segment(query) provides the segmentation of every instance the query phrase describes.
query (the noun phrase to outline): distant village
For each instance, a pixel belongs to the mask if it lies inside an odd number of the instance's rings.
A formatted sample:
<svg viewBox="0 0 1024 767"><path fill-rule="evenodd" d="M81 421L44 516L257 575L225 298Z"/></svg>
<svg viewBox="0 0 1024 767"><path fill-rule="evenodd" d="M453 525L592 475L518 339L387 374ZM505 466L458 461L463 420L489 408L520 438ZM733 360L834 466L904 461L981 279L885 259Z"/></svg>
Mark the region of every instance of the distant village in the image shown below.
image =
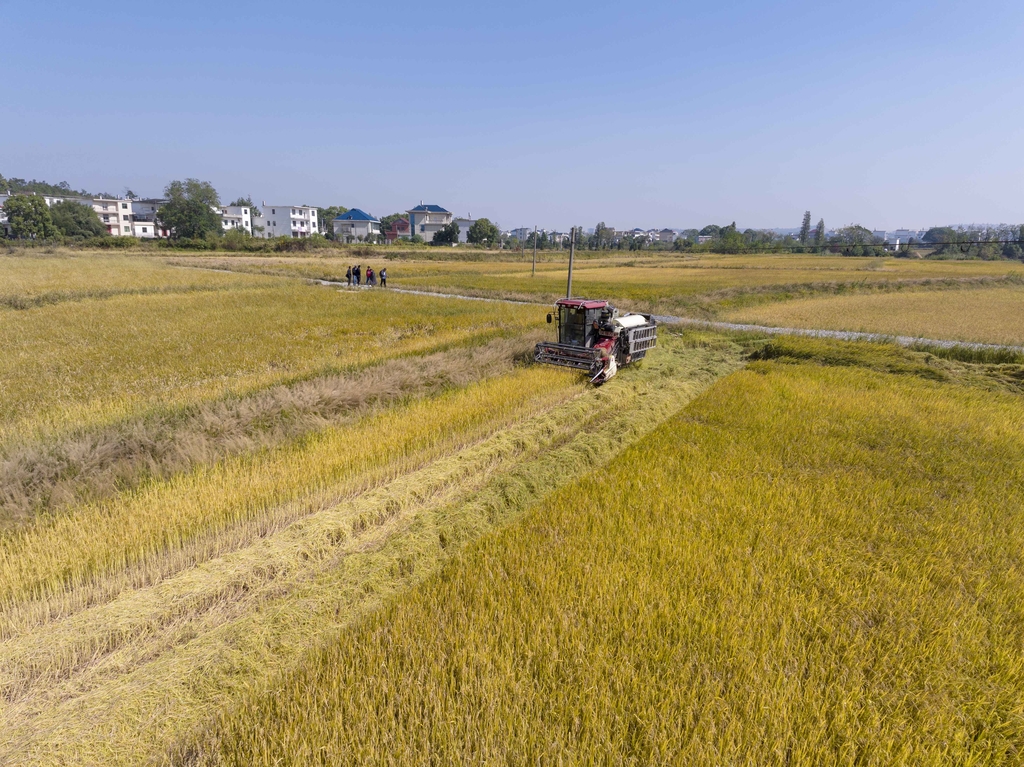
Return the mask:
<svg viewBox="0 0 1024 767"><path fill-rule="evenodd" d="M324 209L307 205L268 203L264 200L261 205L223 205L211 207L219 217L224 232L240 231L257 238L305 238L320 234L338 242L391 244L404 240L431 243L439 232L457 225L457 234L449 244L472 242L470 233L477 220L468 215L459 217L440 205L419 203L398 217L388 216L384 222L359 208L353 208L329 218L323 216ZM40 194L47 206L69 201L91 207L108 235L118 237L128 236L143 239L167 239L173 233L161 225L157 213L169 200L161 198L118 197ZM632 245L671 246L683 238L696 245L714 240L718 233L694 229L617 229L600 225L603 245L617 247L627 240ZM570 233L545 228L519 227L498 231L498 243L514 244L541 243L545 247L564 248L569 244ZM871 237L877 243L894 246L922 240L927 230L897 229L891 231L871 230ZM799 229L765 229L780 239L797 236ZM0 209L0 226L7 237L11 235L9 223ZM11 192L0 192L0 207L11 196ZM839 230L826 230L825 239L833 239ZM596 230L590 227L585 233L592 236Z"/></svg>

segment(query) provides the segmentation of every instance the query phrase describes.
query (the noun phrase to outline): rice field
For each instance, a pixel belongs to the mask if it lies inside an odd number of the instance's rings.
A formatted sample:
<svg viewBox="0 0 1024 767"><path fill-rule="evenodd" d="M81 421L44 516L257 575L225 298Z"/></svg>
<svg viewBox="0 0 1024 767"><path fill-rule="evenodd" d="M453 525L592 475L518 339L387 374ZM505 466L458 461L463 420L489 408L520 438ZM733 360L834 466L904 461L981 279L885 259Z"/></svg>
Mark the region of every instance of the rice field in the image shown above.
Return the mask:
<svg viewBox="0 0 1024 767"><path fill-rule="evenodd" d="M271 284L266 279L198 270L185 270L148 257L111 256L93 253L78 255L71 251L60 251L52 255L33 253L26 256L0 256L0 308L16 308L23 309L55 303L128 294L139 295L224 290L242 287L257 287Z"/></svg>
<svg viewBox="0 0 1024 767"><path fill-rule="evenodd" d="M3 541L0 583L5 584L0 626L0 720L9 736L0 756L9 763L133 764L155 758L253 685L264 684L327 636L379 608L382 599L420 581L472 540L515 519L527 506L583 471L605 462L739 362L739 348L724 342L697 349L667 337L661 360L623 375L601 390L581 387L579 376L533 366L433 397L389 406L350 425L330 428L275 449L224 460L117 497L47 517Z"/></svg>
<svg viewBox="0 0 1024 767"><path fill-rule="evenodd" d="M0 443L115 421L140 412L162 411L233 395L242 395L279 383L358 368L405 354L414 354L539 328L544 318L528 307L510 307L497 316L492 307L469 302L455 303L408 295L369 293L350 295L279 280L170 268L153 259L140 266L130 259L108 259L97 266L83 259L36 259L46 272L60 260L65 278L81 267L87 281L98 281L103 270L119 276L123 285L143 288L158 283L169 270L176 278L227 280L225 289L174 294L138 293L63 302L20 310L0 306L0 424ZM28 258L8 258L24 271ZM5 273L0 271L0 294L6 290Z"/></svg>
<svg viewBox="0 0 1024 767"><path fill-rule="evenodd" d="M1010 282L1017 285L1024 277L1024 265L1018 262L938 261L822 256L764 255L683 257L676 255L621 254L580 260L573 271L575 295L609 297L630 309L689 316L716 317L738 308L806 296L905 290L943 289ZM563 296L566 284L566 257L538 263L536 276L531 274L530 260L476 262L383 260L388 250L382 249L378 265L386 263L392 287L544 302ZM336 258L177 257L173 262L251 273L343 281L348 261ZM374 263L363 256L352 260Z"/></svg>
<svg viewBox="0 0 1024 767"><path fill-rule="evenodd" d="M782 355L727 377L606 467L558 491L513 525L474 544L437 574L352 630L327 642L269 689L253 692L186 752L198 764L276 765L320 763L923 764L1011 764L1024 758L1024 614L1018 597L1024 587L1024 471L1024 400L1010 394L855 366L837 367Z"/></svg>
<svg viewBox="0 0 1024 767"><path fill-rule="evenodd" d="M740 310L724 315L731 321L787 327L861 331L886 334L1024 346L1024 289L1016 287L952 291L863 295L800 299Z"/></svg>
<svg viewBox="0 0 1024 767"><path fill-rule="evenodd" d="M1024 366L1017 357L974 359L880 345L732 336L661 326L657 350L597 390L569 371L527 364L534 341L551 335L542 307L314 286L308 280L343 276L341 258L72 256L58 252L0 258L0 587L0 763L16 765L459 763L1012 763L1024 760L1024 613L1020 609ZM580 260L575 292L610 297L621 304L715 317L742 311L783 311L803 297L942 333L1014 333L1021 264L806 257L592 257ZM399 287L548 302L563 291L564 264L510 262L388 260L389 283Z"/></svg>

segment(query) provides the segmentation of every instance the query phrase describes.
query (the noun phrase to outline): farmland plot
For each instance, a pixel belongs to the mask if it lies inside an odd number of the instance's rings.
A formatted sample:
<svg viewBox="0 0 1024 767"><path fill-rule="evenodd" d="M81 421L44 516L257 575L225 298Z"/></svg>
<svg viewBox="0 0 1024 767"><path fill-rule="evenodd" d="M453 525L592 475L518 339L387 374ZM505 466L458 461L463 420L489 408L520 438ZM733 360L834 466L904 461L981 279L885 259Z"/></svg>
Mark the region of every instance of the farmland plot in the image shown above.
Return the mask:
<svg viewBox="0 0 1024 767"><path fill-rule="evenodd" d="M930 291L901 294L853 295L837 297L804 299L751 308L726 314L726 318L732 321L788 327L848 330L973 342L1015 345L1024 345L1024 288L1016 287L934 292Z"/></svg>
<svg viewBox="0 0 1024 767"><path fill-rule="evenodd" d="M379 614L322 646L268 692L253 691L189 752L201 763L251 765L389 761L396 763L696 763L883 764L1018 763L1024 754L1024 620L1019 597L1024 587L1024 400L1017 394L952 382L925 357L869 345L839 348L802 341L793 357L779 341L766 359L728 377L600 471L559 491L506 530L485 538Z"/></svg>

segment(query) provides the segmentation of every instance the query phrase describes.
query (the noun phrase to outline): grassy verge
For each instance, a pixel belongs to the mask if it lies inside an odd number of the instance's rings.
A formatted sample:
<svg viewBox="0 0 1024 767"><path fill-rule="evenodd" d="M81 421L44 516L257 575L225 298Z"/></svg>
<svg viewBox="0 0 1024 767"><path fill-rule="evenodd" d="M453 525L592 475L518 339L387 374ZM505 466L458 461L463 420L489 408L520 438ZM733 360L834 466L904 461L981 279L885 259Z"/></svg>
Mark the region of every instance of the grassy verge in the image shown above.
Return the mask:
<svg viewBox="0 0 1024 767"><path fill-rule="evenodd" d="M1024 479L1019 458L1024 447L1024 403L1018 395L849 364L832 364L822 343L818 355L762 360L728 378L602 470L558 492L512 527L484 539L387 609L315 651L268 693L252 694L188 755L191 762L228 764L389 763L625 763L948 764L1017 763L1024 754L1024 614L1016 597L1024 587Z"/></svg>

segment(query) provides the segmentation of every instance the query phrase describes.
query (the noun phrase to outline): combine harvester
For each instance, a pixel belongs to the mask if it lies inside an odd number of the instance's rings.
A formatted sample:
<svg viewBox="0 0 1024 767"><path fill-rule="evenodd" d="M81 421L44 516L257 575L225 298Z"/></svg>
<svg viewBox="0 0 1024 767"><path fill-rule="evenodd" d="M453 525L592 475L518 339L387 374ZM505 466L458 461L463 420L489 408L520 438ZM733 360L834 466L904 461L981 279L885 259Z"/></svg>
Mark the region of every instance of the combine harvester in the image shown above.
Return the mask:
<svg viewBox="0 0 1024 767"><path fill-rule="evenodd" d="M555 302L555 314L558 319L558 342L539 342L535 348L535 360L540 363L564 366L587 372L593 385L601 385L615 375L619 367L627 365L644 358L648 350L656 345L657 323L651 315L628 313L620 316L617 309L604 300L572 299L572 273L576 234L574 229L571 235L567 297ZM553 314L547 314L547 323L553 323Z"/></svg>

